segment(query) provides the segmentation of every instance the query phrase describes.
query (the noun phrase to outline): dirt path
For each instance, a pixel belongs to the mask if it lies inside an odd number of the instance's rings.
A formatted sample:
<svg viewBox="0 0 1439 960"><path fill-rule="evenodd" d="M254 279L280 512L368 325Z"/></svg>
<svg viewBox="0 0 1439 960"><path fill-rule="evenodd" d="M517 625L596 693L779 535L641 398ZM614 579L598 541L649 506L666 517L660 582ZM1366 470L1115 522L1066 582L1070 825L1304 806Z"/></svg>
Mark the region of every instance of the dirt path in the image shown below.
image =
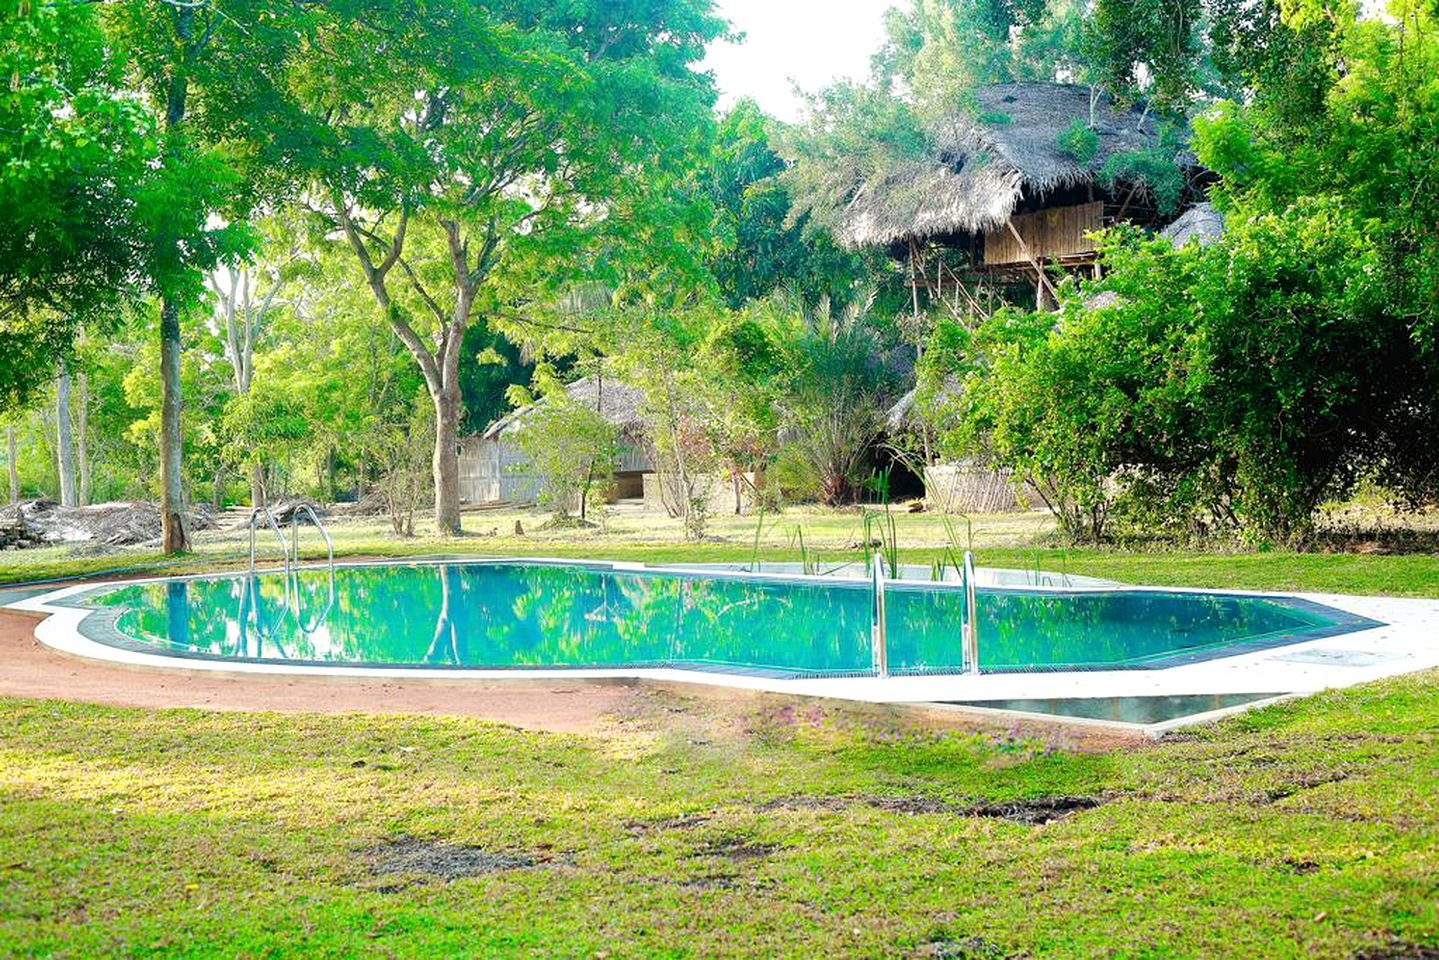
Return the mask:
<svg viewBox="0 0 1439 960"><path fill-rule="evenodd" d="M717 686L614 680L522 680L484 681L451 679L379 680L345 677L277 677L135 667L88 660L57 653L34 639L34 627L42 616L0 608L0 697L59 699L129 707L333 713L407 714L469 717L527 729L566 733L612 734L629 726L671 726L683 713L700 722L733 722L744 716L786 715L803 704L862 723L875 722L933 729L993 731L1040 739L1071 750L1102 751L1148 742L1142 736L1107 728L1058 723L1014 722L958 711L826 701Z"/></svg>
<svg viewBox="0 0 1439 960"><path fill-rule="evenodd" d="M63 699L123 706L336 713L357 712L465 716L532 729L560 732L591 732L604 717L632 708L637 694L635 683L611 682L564 683L527 681L486 682L445 680L371 680L347 678L232 676L195 671L139 668L88 661L59 654L35 641L33 629L40 616L0 609L0 696Z"/></svg>

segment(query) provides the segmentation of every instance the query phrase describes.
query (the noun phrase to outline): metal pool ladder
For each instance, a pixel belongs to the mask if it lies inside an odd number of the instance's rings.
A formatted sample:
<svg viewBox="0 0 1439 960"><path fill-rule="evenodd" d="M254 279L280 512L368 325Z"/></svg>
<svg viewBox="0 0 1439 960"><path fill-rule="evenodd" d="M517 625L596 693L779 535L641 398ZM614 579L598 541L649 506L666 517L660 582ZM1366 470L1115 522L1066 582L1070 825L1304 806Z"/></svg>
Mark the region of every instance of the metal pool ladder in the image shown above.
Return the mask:
<svg viewBox="0 0 1439 960"><path fill-rule="evenodd" d="M963 558L964 617L962 627L963 668L965 672L978 675L979 671L977 624L977 605L973 557L971 551L965 551Z"/></svg>
<svg viewBox="0 0 1439 960"><path fill-rule="evenodd" d="M874 599L874 622L872 626L872 669L877 677L884 678L889 676L886 621L886 604L885 581L882 562L876 557L872 567Z"/></svg>
<svg viewBox="0 0 1439 960"><path fill-rule="evenodd" d="M304 513L324 538L327 548L328 598L325 607L318 617L307 622L302 614L300 606L300 587L298 570L293 571L290 576L293 580L293 607L297 624L302 632L307 635L314 632L325 622L333 608L335 602L334 547L332 537L311 506L302 503L296 506L291 515L290 529L294 558L298 562L299 554L299 529Z"/></svg>
<svg viewBox="0 0 1439 960"><path fill-rule="evenodd" d="M307 635L318 629L328 617L335 603L334 548L332 537L313 509L307 504L300 504L292 512L290 522L290 539L286 538L273 512L264 507L254 508L249 521L249 576L247 583L254 600L257 633L262 640L273 639L273 631L268 637L260 623L259 608L259 592L256 583L256 530L262 520L274 533L282 551L284 563L283 600L285 609L293 612L300 630ZM319 531L327 547L328 599L323 611L318 617L307 620L302 613L299 580L299 574L294 565L299 560L299 528L305 515Z"/></svg>
<svg viewBox="0 0 1439 960"><path fill-rule="evenodd" d="M976 586L972 552L966 551L963 558L962 579L961 587L964 599L961 628L962 650L961 672L975 675L979 673ZM890 676L886 621L886 582L881 562L876 561L872 568L872 581L874 604L871 640L872 670L876 677L883 678Z"/></svg>
<svg viewBox="0 0 1439 960"><path fill-rule="evenodd" d="M278 632L278 624L290 607L291 553L285 537L273 513L264 507L253 509L248 522L249 536L249 565L242 598L242 623L245 618L243 612L243 604L247 598L254 615L256 639L262 644L274 639ZM283 598L280 618L276 620L274 628L268 631L264 626L261 614L261 597L256 574L256 532L261 520L273 531L281 548L284 560Z"/></svg>

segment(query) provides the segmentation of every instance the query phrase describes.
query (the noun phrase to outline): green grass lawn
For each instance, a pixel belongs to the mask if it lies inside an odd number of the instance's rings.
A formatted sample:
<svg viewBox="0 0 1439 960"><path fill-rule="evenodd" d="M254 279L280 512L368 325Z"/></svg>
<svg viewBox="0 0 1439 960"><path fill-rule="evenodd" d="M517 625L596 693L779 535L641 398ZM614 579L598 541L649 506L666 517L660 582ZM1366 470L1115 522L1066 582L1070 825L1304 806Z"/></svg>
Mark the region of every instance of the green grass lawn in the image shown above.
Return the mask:
<svg viewBox="0 0 1439 960"><path fill-rule="evenodd" d="M1135 584L1439 597L1439 554L1399 554L1174 551L1034 547L1053 526L1045 514L991 515L947 521L936 514L895 514L900 562L927 564L951 547L953 535L961 548L971 546L980 565L1046 569L1111 578ZM803 531L805 550L827 560L855 559L864 528L857 512L793 507L781 515L766 517L756 539L757 518L720 516L712 524L713 539L700 543L684 543L679 522L650 514L616 512L601 529L544 529L545 517L532 510L485 511L464 516L465 538L444 539L423 528L415 539L398 539L389 534L382 520L335 520L331 525L339 556L522 555L651 561L696 561L798 560L801 556L797 531ZM192 572L245 563L248 545L244 532L230 530L201 533L194 554L177 562L145 550L112 551L97 555L64 547L0 554L0 584L123 570L135 572ZM305 533L304 552L312 559L324 559L323 547L314 532ZM260 540L260 556L279 557L274 544ZM515 533L516 520L525 528L522 536Z"/></svg>
<svg viewBox="0 0 1439 960"><path fill-rule="evenodd" d="M255 715L127 710L50 702L0 701L0 954L23 956L744 956L1306 956L1421 957L1439 948L1439 673L1429 673L1269 708L1153 746L1086 755L1041 742L915 729L885 712L773 700L739 707L657 690L594 736L531 733L459 719ZM1031 549L1047 521L1033 517L978 518L960 533L983 564L1064 570L1140 583L1439 596L1439 556ZM686 544L664 519L613 516L604 530L544 530L534 513L467 514L468 538L395 540L373 521L334 524L341 555L523 554L649 560L797 559L793 529L803 526L808 549L831 559L854 557L861 528L855 514L793 510L755 535L753 519L720 518L713 542ZM232 531L205 534L196 554L175 565L143 550L89 557L59 549L4 556L0 582L114 569L194 571L242 563L244 537ZM942 551L951 535L934 516L899 516L901 561L921 563ZM1095 805L1040 825L993 815L1077 796Z"/></svg>
<svg viewBox="0 0 1439 960"><path fill-rule="evenodd" d="M1420 957L1439 945L1439 676L1432 672L1267 708L1154 746L1091 755L1000 735L924 732L883 713L769 701L733 706L652 690L639 708L591 736L532 733L460 719L295 716L128 710L50 702L0 701L0 953L17 956L825 956ZM1092 797L1098 805L1040 825L994 816L1025 800Z"/></svg>

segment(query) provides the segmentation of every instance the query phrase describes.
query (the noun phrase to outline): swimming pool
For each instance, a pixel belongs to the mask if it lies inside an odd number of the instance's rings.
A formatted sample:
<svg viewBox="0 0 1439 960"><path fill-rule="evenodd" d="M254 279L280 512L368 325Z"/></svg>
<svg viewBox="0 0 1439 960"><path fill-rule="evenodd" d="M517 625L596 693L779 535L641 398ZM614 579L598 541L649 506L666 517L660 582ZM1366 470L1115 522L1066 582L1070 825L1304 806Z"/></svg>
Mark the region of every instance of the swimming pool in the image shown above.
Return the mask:
<svg viewBox="0 0 1439 960"><path fill-rule="evenodd" d="M874 672L875 586L868 581L556 562L467 561L340 566L284 573L208 576L110 586L75 601L98 611L81 627L91 639L114 646L184 657L251 662L449 669L664 667L792 677L865 676ZM982 673L1163 668L1378 626L1376 621L1307 600L1242 594L1125 588L1076 590L981 586L976 597L979 664ZM964 592L953 584L890 580L883 588L889 673L900 675L942 675L961 671Z"/></svg>

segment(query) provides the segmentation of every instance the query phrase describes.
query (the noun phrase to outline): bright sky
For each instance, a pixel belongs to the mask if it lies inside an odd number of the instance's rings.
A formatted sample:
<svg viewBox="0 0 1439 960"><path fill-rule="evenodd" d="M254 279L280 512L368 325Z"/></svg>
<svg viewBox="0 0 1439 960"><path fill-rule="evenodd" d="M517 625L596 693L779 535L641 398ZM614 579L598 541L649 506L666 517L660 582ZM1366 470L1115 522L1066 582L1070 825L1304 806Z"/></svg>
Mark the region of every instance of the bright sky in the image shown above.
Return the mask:
<svg viewBox="0 0 1439 960"><path fill-rule="evenodd" d="M718 12L746 37L741 44L713 43L702 67L714 71L721 96L719 106L725 108L744 95L754 98L766 112L785 121L797 118L803 102L792 94L792 80L810 92L841 78L862 78L867 74L870 56L879 49L883 36L883 13L898 0L717 0Z"/></svg>

